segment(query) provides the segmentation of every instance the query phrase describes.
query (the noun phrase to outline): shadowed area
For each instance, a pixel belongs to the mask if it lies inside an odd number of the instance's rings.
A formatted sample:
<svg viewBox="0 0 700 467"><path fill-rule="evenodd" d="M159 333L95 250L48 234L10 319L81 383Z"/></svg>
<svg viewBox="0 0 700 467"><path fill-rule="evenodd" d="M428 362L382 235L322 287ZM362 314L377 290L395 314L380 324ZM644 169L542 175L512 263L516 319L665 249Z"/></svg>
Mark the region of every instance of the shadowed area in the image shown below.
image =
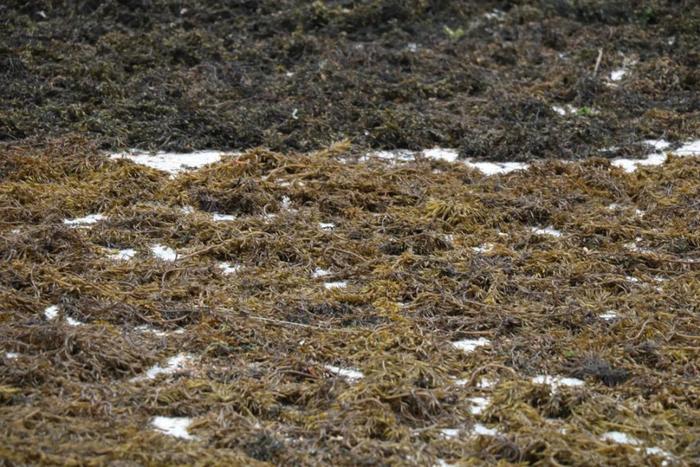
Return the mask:
<svg viewBox="0 0 700 467"><path fill-rule="evenodd" d="M594 155L609 157L640 157L649 152L638 141L661 138L674 142L700 137L700 54L700 2L565 0L551 1L344 0L328 1L270 0L188 1L138 0L8 1L0 5L0 140L9 141L77 132L99 142L101 147L179 150L218 148L241 150L263 145L274 150L317 150L346 137L363 149L423 149L435 146L459 148L462 156L488 160L579 159Z"/></svg>

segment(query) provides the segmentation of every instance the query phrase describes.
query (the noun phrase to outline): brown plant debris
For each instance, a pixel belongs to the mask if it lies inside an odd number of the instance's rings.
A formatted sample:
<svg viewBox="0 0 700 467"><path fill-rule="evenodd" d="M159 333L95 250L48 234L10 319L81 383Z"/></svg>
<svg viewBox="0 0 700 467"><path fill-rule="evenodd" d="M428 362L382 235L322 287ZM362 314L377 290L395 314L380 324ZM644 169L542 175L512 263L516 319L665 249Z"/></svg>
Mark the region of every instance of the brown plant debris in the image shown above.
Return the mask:
<svg viewBox="0 0 700 467"><path fill-rule="evenodd" d="M403 161L357 160L347 142L316 153L278 153L258 148L176 177L126 160L111 160L90 143L76 137L42 144L0 146L0 458L7 464L99 464L316 465L484 463L585 464L589 465L696 464L700 461L700 374L697 357L700 344L700 158L670 158L664 165L628 173L599 158L576 163L540 162L523 171L488 177L464 165L420 159ZM89 225L67 225L62 221L99 213L104 217ZM168 423L181 426L180 437L166 435ZM236 215L217 222L212 213Z"/></svg>

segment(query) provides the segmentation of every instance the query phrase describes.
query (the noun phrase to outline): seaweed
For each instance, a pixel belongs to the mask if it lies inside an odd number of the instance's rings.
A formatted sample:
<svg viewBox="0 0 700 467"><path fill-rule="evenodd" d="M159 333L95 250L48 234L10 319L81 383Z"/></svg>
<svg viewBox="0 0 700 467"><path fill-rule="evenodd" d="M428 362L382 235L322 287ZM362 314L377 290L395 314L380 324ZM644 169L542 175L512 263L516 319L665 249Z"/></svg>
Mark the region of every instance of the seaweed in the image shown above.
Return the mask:
<svg viewBox="0 0 700 467"><path fill-rule="evenodd" d="M419 157L392 160L361 156L362 148L345 141L314 152L279 152L258 148L176 176L98 152L95 141L75 137L0 145L0 230L0 459L18 464L133 462L137 463L254 465L498 463L694 464L698 458L696 419L700 416L697 353L700 240L697 233L700 159L671 156L664 165L628 172L600 158L570 163L543 160L523 170L489 177L464 164ZM171 437L153 424L157 418L185 425ZM97 213L93 224L63 222ZM172 256L155 254L172 248Z"/></svg>
<svg viewBox="0 0 700 467"><path fill-rule="evenodd" d="M695 2L570 0L539 2L413 0L307 1L292 0L232 1L196 0L183 5L174 1L28 2L16 0L2 3L0 14L0 141L39 140L79 133L105 149L187 150L209 148L242 150L261 146L280 151L307 151L320 149L346 137L358 148L421 149L436 146L458 148L464 156L491 160L580 159L590 156L614 157L610 147L638 156L646 155L636 144L643 138L665 138L674 142L700 137L698 56L700 7Z"/></svg>
<svg viewBox="0 0 700 467"><path fill-rule="evenodd" d="M169 0L9 1L0 5L0 460L7 465L89 464L208 465L430 465L533 464L594 465L693 465L700 462L700 378L697 362L700 321L700 158L672 154L682 141L700 137L700 6L697 2L569 0L551 2L411 0L174 2ZM231 149L217 162L171 174L107 152L134 148L149 150ZM671 142L665 163L627 171L611 158L642 158L658 150L657 138ZM474 161L530 161L507 173L483 174ZM449 160L432 160L422 149L451 147Z"/></svg>

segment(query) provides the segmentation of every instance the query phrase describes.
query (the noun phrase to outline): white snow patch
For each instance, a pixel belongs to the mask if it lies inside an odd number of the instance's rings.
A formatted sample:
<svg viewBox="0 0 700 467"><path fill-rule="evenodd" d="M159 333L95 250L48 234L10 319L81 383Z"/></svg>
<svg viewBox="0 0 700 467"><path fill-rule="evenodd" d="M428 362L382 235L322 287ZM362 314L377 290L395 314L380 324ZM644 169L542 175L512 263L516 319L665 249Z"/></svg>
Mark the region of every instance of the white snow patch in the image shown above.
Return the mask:
<svg viewBox="0 0 700 467"><path fill-rule="evenodd" d="M440 430L440 432L444 437L449 438L454 438L458 436L461 430L453 428L444 428Z"/></svg>
<svg viewBox="0 0 700 467"><path fill-rule="evenodd" d="M241 265L237 264L232 264L228 262L222 262L218 264L218 268L222 269L223 274L227 275L235 273L239 271L242 267Z"/></svg>
<svg viewBox="0 0 700 467"><path fill-rule="evenodd" d="M482 413L487 408L490 403L490 398L481 397L477 396L478 397L472 397L467 400L473 405L470 409L470 413L473 415L478 415Z"/></svg>
<svg viewBox="0 0 700 467"><path fill-rule="evenodd" d="M644 140L643 143L653 146L656 150L662 150L666 149L672 144L667 141L662 139L660 140Z"/></svg>
<svg viewBox="0 0 700 467"><path fill-rule="evenodd" d="M116 251L118 252L109 255L108 257L113 260L118 261L127 261L133 258L136 254L136 250L132 249L123 249Z"/></svg>
<svg viewBox="0 0 700 467"><path fill-rule="evenodd" d="M621 81L626 74L629 68L637 63L636 59L625 57L623 63L621 67L612 71L610 74L609 79L611 82L607 84L613 87L617 86L616 82Z"/></svg>
<svg viewBox="0 0 700 467"><path fill-rule="evenodd" d="M638 450L643 449L647 455L658 456L668 459L674 458L672 454L658 447L649 447L641 448L642 441L626 433L617 431L612 431L602 434L600 438L601 440L625 445L633 446ZM660 465L664 466L668 465L668 461L664 460Z"/></svg>
<svg viewBox="0 0 700 467"><path fill-rule="evenodd" d="M492 175L508 173L519 170L523 170L528 168L528 164L517 162L472 162L466 159L465 164L470 167L476 168L486 175Z"/></svg>
<svg viewBox="0 0 700 467"><path fill-rule="evenodd" d="M282 206L283 209L288 210L290 209L291 205L291 199L287 196L283 196L281 200Z"/></svg>
<svg viewBox="0 0 700 467"><path fill-rule="evenodd" d="M654 166L663 164L668 159L665 153L660 154L654 153L649 155L644 159L629 159L621 158L612 160L612 164L623 169L628 172L633 172L640 166ZM680 156L700 156L700 140L694 140L687 143L675 150L671 151L674 154ZM668 148L671 144L664 140L645 140L644 143L651 145L658 151L662 151Z"/></svg>
<svg viewBox="0 0 700 467"><path fill-rule="evenodd" d="M348 284L347 281L337 281L333 282L328 282L324 283L324 287L327 289L345 288Z"/></svg>
<svg viewBox="0 0 700 467"><path fill-rule="evenodd" d="M360 158L360 161L367 161L371 158L376 158L389 161L407 162L415 160L415 152L408 150L381 150L371 152L364 156Z"/></svg>
<svg viewBox="0 0 700 467"><path fill-rule="evenodd" d="M319 223L319 226L321 229L327 231L332 230L337 226L333 223Z"/></svg>
<svg viewBox="0 0 700 467"><path fill-rule="evenodd" d="M353 382L363 378L364 374L360 371L356 369L350 368L343 368L335 366L330 365L326 365L325 368L329 371L337 375L347 379L351 382Z"/></svg>
<svg viewBox="0 0 700 467"><path fill-rule="evenodd" d="M156 335L154 336L162 337L167 336L167 333L163 331L156 329L146 325L140 325L133 329L139 332L150 333Z"/></svg>
<svg viewBox="0 0 700 467"><path fill-rule="evenodd" d="M621 168L629 173L633 172L640 166L655 166L663 164L668 157L664 154L650 154L644 159L631 159L619 158L612 161L613 165Z"/></svg>
<svg viewBox="0 0 700 467"><path fill-rule="evenodd" d="M553 105L552 108L553 111L560 115L565 116L569 114L575 114L577 113L579 109L575 107L570 104L566 104L565 106Z"/></svg>
<svg viewBox="0 0 700 467"><path fill-rule="evenodd" d="M312 272L312 277L317 278L327 276L331 274L331 271L319 268L317 268Z"/></svg>
<svg viewBox="0 0 700 467"><path fill-rule="evenodd" d="M439 458L437 459L436 460L436 464L435 462L434 467L453 467L457 465L455 464L453 464L446 461L443 459Z"/></svg>
<svg viewBox="0 0 700 467"><path fill-rule="evenodd" d="M58 306L54 305L47 307L44 311L44 315L46 319L51 320L55 319L58 316L59 310Z"/></svg>
<svg viewBox="0 0 700 467"><path fill-rule="evenodd" d="M533 227L531 228L532 232L538 235L550 235L556 237L561 237L562 235L561 231L558 230L553 228L553 226L549 226L543 228Z"/></svg>
<svg viewBox="0 0 700 467"><path fill-rule="evenodd" d="M623 68L618 68L620 69L613 70L610 75L610 80L613 81L618 81L622 80L622 79L626 73L626 70Z"/></svg>
<svg viewBox="0 0 700 467"><path fill-rule="evenodd" d="M487 378L482 378L477 384L477 388L482 389L490 389L497 385L497 381Z"/></svg>
<svg viewBox="0 0 700 467"><path fill-rule="evenodd" d="M431 149L427 149L423 151L423 156L429 159L440 160L450 162L454 162L458 160L459 155L458 151L454 149L438 148L433 148Z"/></svg>
<svg viewBox="0 0 700 467"><path fill-rule="evenodd" d="M169 247L160 244L156 244L151 247L151 252L152 250L153 255L162 260L171 262L177 260L177 252L173 249Z"/></svg>
<svg viewBox="0 0 700 467"><path fill-rule="evenodd" d="M160 152L153 154L135 151L123 153L113 154L109 158L114 159L127 158L138 164L145 165L174 175L187 170L196 169L215 162L219 161L225 153L220 151L201 151L189 153L172 153Z"/></svg>
<svg viewBox="0 0 700 467"><path fill-rule="evenodd" d="M381 159L390 160L388 159L397 160L403 162L411 161L415 160L415 152L408 150L395 150L391 151L378 151L375 156Z"/></svg>
<svg viewBox="0 0 700 467"><path fill-rule="evenodd" d="M6 352L5 354L5 358L8 359L16 359L19 357L19 353L13 352Z"/></svg>
<svg viewBox="0 0 700 467"><path fill-rule="evenodd" d="M555 376L544 375L540 375L532 378L532 382L535 384L541 384L548 385L552 387L552 389L556 389L560 387L578 387L582 386L586 383L581 380L576 378L572 378Z"/></svg>
<svg viewBox="0 0 700 467"><path fill-rule="evenodd" d="M468 353L468 352L472 352L477 348L482 346L486 346L490 344L490 340L483 338L479 338L477 339L465 339L458 341L452 342L452 345L458 349Z"/></svg>
<svg viewBox="0 0 700 467"><path fill-rule="evenodd" d="M673 455L667 451L657 447L649 447L645 448L646 455L658 456L663 457L667 459L672 459ZM670 463L665 459L661 464L662 466L666 466Z"/></svg>
<svg viewBox="0 0 700 467"><path fill-rule="evenodd" d="M470 433L471 435L482 436L497 436L501 434L498 430L488 427L480 423L475 423ZM441 435L446 438L453 438L457 437L461 433L462 429L450 428L444 428L440 430Z"/></svg>
<svg viewBox="0 0 700 467"><path fill-rule="evenodd" d="M497 9L494 9L490 12L486 12L483 16L488 19L501 19L505 17L505 12L501 10Z"/></svg>
<svg viewBox="0 0 700 467"><path fill-rule="evenodd" d="M67 316L66 319L67 324L74 327L83 325L86 324L80 321L79 321Z"/></svg>
<svg viewBox="0 0 700 467"><path fill-rule="evenodd" d="M212 216L212 220L217 222L224 221L234 221L236 218L236 216L228 214L213 213Z"/></svg>
<svg viewBox="0 0 700 467"><path fill-rule="evenodd" d="M640 237L636 237L634 242L630 242L623 245L625 248L631 251L643 253L653 253L653 251L652 250L640 247L639 246L637 242L644 240Z"/></svg>
<svg viewBox="0 0 700 467"><path fill-rule="evenodd" d="M494 387L497 383L496 381L488 378L481 378L477 383L476 387L479 389L490 389ZM459 386L464 386L469 383L470 379L457 379L453 382Z"/></svg>
<svg viewBox="0 0 700 467"><path fill-rule="evenodd" d="M476 423L473 428L473 432L475 435L486 436L497 436L501 434L498 430L486 427L485 425L478 423Z"/></svg>
<svg viewBox="0 0 700 467"><path fill-rule="evenodd" d="M477 253L487 253L493 250L494 246L492 243L486 243L476 247L472 247L472 250Z"/></svg>
<svg viewBox="0 0 700 467"><path fill-rule="evenodd" d="M130 381L140 381L146 379L153 379L162 374L171 374L176 372L185 368L187 364L191 362L192 356L185 354L179 354L168 359L166 365L163 367L157 364L147 370L146 374L141 376L135 377Z"/></svg>
<svg viewBox="0 0 700 467"><path fill-rule="evenodd" d="M439 148L433 148L422 151L423 156L429 159L446 161L447 162L462 162L467 166L478 170L487 175L492 175L510 172L527 168L529 165L518 162L487 162L473 161L469 159L461 160L458 159L459 154L457 150L453 149Z"/></svg>
<svg viewBox="0 0 700 467"><path fill-rule="evenodd" d="M665 457L670 456L670 453L661 449L662 448L654 447L649 447L644 449L647 454L654 455L660 455Z"/></svg>
<svg viewBox="0 0 700 467"><path fill-rule="evenodd" d="M601 440L608 441L620 444L633 445L633 446L640 445L641 441L623 432L615 431L611 431L605 433L601 435Z"/></svg>
<svg viewBox="0 0 700 467"><path fill-rule="evenodd" d="M675 154L681 156L696 156L700 155L700 139L693 141L687 143L681 147L674 151L671 151Z"/></svg>
<svg viewBox="0 0 700 467"><path fill-rule="evenodd" d="M617 312L613 310L609 310L599 315L600 318L604 320L609 321L616 319L618 316Z"/></svg>
<svg viewBox="0 0 700 467"><path fill-rule="evenodd" d="M192 424L192 419L188 417L171 417L157 416L152 419L151 423L156 429L156 430L168 435L184 439L194 439L196 438L188 433L187 428Z"/></svg>
<svg viewBox="0 0 700 467"><path fill-rule="evenodd" d="M64 219L63 221L64 225L77 226L75 227L84 226L95 224L101 220L107 218L101 214L91 214L80 218L68 219Z"/></svg>

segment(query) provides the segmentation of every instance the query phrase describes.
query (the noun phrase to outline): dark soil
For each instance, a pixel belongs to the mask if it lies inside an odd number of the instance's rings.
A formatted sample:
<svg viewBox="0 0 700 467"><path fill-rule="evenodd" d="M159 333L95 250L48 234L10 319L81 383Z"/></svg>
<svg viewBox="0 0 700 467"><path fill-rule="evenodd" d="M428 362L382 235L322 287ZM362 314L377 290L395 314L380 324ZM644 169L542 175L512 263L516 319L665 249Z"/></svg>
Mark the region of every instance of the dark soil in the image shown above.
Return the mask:
<svg viewBox="0 0 700 467"><path fill-rule="evenodd" d="M40 139L75 132L99 142L101 148L195 149L268 147L275 150L311 150L348 137L356 148L423 148L437 146L460 148L464 156L487 159L582 158L591 155L639 155L649 151L637 143L646 138L664 138L674 141L700 137L700 3L693 1L618 1L596 0L516 1L377 0L296 1L288 0L173 1L145 0L9 1L0 4L0 140ZM611 82L609 73L625 65L627 73L620 81ZM573 113L560 116L551 106L575 106ZM595 67L600 50L603 54L596 74Z"/></svg>

